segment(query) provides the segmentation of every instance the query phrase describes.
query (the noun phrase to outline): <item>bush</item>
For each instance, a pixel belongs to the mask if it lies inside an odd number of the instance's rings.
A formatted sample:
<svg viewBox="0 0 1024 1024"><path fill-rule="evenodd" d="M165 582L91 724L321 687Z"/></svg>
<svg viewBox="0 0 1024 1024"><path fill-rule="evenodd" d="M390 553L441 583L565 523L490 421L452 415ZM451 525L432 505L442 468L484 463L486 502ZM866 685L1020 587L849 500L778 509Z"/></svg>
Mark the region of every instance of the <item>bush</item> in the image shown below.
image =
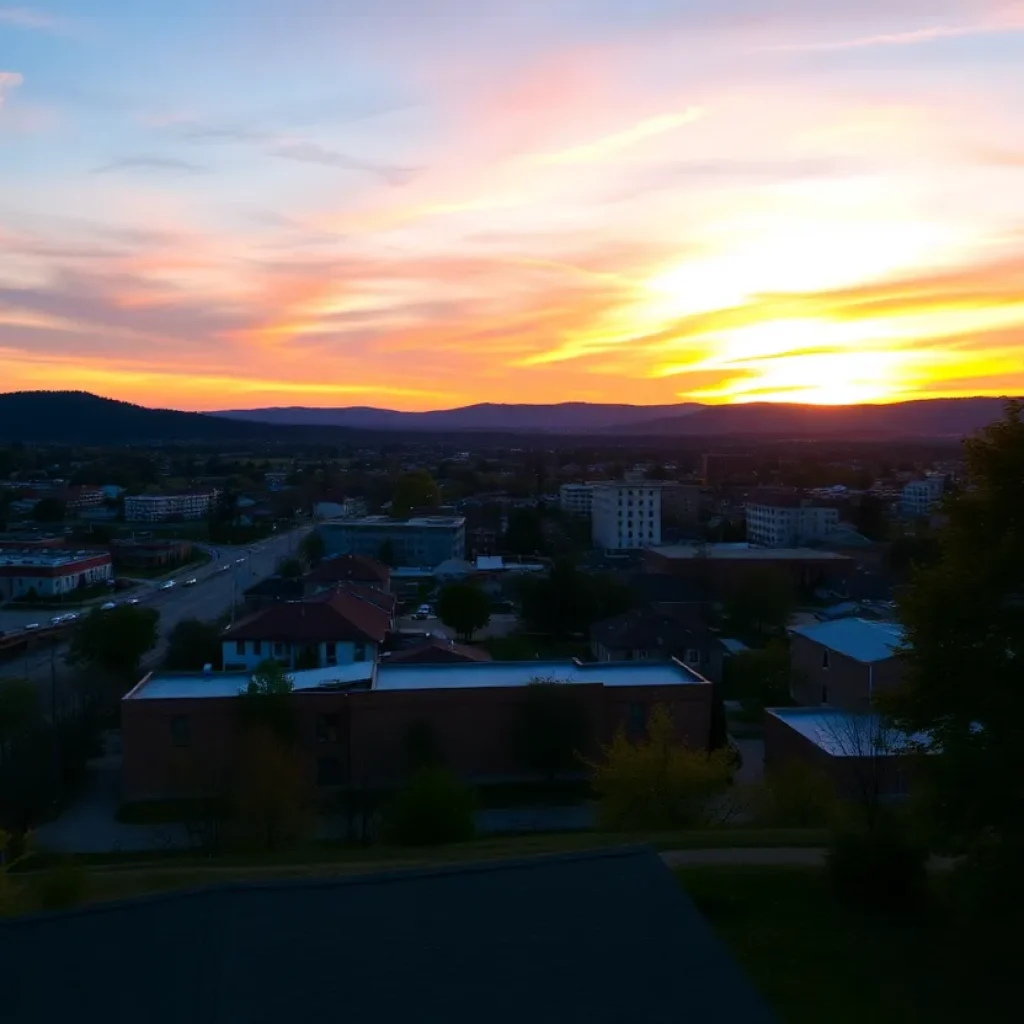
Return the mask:
<svg viewBox="0 0 1024 1024"><path fill-rule="evenodd" d="M757 816L761 824L777 827L813 827L827 824L833 817L836 801L832 785L821 773L808 766L797 761L790 761L772 770L766 777L757 802Z"/></svg>
<svg viewBox="0 0 1024 1024"><path fill-rule="evenodd" d="M404 789L399 792L384 812L381 833L385 841L401 845L434 845L471 839L475 831L475 794L447 770L429 767L418 770Z"/></svg>
<svg viewBox="0 0 1024 1024"><path fill-rule="evenodd" d="M927 850L908 836L905 829L892 819L886 819L869 828L861 825L843 827L834 833L827 856L827 865L835 895L839 900L852 906L889 911L905 911L919 908L925 900Z"/></svg>
<svg viewBox="0 0 1024 1024"><path fill-rule="evenodd" d="M25 877L32 900L39 910L59 910L72 908L85 902L89 891L89 877L85 868L71 859L51 869L28 873Z"/></svg>
<svg viewBox="0 0 1024 1024"><path fill-rule="evenodd" d="M590 765L594 771L593 785L600 799L599 814L602 827L615 830L691 828L708 822L714 801L728 790L732 773L732 753L729 747L710 752L689 749L676 741L671 716L663 706L657 704L651 712L646 738L630 741L622 731L604 751L604 762Z"/></svg>

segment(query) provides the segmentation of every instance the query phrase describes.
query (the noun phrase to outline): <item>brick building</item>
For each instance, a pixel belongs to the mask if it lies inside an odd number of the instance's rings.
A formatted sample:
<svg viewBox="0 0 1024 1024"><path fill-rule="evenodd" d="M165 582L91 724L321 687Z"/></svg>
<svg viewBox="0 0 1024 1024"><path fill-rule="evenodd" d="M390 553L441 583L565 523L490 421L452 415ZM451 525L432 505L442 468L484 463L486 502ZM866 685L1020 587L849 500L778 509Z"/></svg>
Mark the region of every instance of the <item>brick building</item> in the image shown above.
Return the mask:
<svg viewBox="0 0 1024 1024"><path fill-rule="evenodd" d="M897 653L903 637L902 627L895 623L855 618L843 618L791 629L790 661L791 671L791 696L800 705L829 705L854 711L865 711L870 708L875 694L895 687L902 680L904 665Z"/></svg>
<svg viewBox="0 0 1024 1024"><path fill-rule="evenodd" d="M769 774L794 761L818 772L830 781L841 798L866 803L905 796L909 790L913 769L913 746L926 740L923 736L910 737L890 727L876 714L849 712L834 708L805 708L766 709L764 719L764 769Z"/></svg>
<svg viewBox="0 0 1024 1024"><path fill-rule="evenodd" d="M0 548L0 600L17 600L33 592L40 597L59 597L76 589L112 578L112 561L109 552L83 550L77 551L55 548L38 547L33 549Z"/></svg>
<svg viewBox="0 0 1024 1024"><path fill-rule="evenodd" d="M378 664L366 662L294 674L292 699L297 713L299 744L311 780L321 791L346 786L373 789L397 785L407 773L409 736L413 727L429 727L445 763L463 778L477 783L534 777L522 759L519 729L527 684L537 678L556 680L576 689L588 724L588 738L580 754L593 757L621 726L635 734L643 730L651 708L659 702L669 708L681 741L703 749L709 742L712 686L701 676L679 663L586 664L578 662L466 662L459 664ZM248 673L203 675L148 674L122 701L123 795L128 801L186 796L195 779L214 789L231 786L239 737L237 697L248 681Z"/></svg>

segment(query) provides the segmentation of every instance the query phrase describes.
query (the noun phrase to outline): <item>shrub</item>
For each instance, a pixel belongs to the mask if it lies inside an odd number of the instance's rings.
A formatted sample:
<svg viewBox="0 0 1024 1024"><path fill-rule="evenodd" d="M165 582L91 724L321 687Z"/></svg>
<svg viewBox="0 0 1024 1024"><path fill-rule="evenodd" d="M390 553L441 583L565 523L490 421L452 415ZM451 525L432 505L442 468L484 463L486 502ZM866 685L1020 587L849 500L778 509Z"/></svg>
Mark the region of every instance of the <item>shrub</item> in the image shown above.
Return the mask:
<svg viewBox="0 0 1024 1024"><path fill-rule="evenodd" d="M781 827L812 827L824 825L833 817L836 801L832 785L821 773L808 766L797 761L789 761L768 773L757 802L757 817L763 825Z"/></svg>
<svg viewBox="0 0 1024 1024"><path fill-rule="evenodd" d="M927 850L910 837L898 821L887 816L870 828L863 825L847 825L837 830L832 838L827 856L827 865L834 892L839 900L852 906L891 911L916 910L925 900Z"/></svg>
<svg viewBox="0 0 1024 1024"><path fill-rule="evenodd" d="M384 811L381 832L385 841L401 845L433 845L469 840L475 832L475 794L449 771L434 767L426 767L417 771Z"/></svg>
<svg viewBox="0 0 1024 1024"><path fill-rule="evenodd" d="M590 765L594 771L594 787L600 799L599 815L603 827L615 830L690 828L708 821L713 800L728 789L732 772L732 754L728 747L708 753L701 750L692 750L675 741L672 718L664 707L657 704L651 712L647 737L631 742L622 731L604 751L604 762Z"/></svg>
<svg viewBox="0 0 1024 1024"><path fill-rule="evenodd" d="M86 869L73 860L68 860L51 869L29 873L25 878L34 903L40 910L59 910L71 908L81 904L86 900L89 890L89 877Z"/></svg>

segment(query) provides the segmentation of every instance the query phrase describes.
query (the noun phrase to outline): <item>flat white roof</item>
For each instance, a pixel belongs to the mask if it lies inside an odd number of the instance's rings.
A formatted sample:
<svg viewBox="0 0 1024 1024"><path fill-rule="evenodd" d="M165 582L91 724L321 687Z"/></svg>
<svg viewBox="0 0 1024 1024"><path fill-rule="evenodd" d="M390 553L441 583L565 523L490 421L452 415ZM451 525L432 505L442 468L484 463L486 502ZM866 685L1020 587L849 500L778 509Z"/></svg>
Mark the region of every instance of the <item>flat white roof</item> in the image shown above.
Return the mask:
<svg viewBox="0 0 1024 1024"><path fill-rule="evenodd" d="M809 639L831 650L864 663L871 663L885 660L892 657L902 642L904 634L903 628L898 623L877 621L851 617L809 625L794 626L790 632Z"/></svg>
<svg viewBox="0 0 1024 1024"><path fill-rule="evenodd" d="M703 678L678 662L622 662L588 663L573 661L527 661L523 662L474 662L462 664L418 665L379 665L374 686L375 690L405 690L523 686L538 679L570 683L602 683L607 686L689 685L707 683Z"/></svg>
<svg viewBox="0 0 1024 1024"><path fill-rule="evenodd" d="M340 685L371 681L373 690L416 690L523 686L538 678L568 683L602 683L607 686L639 686L708 684L705 679L678 662L581 663L574 661L529 661L525 662L468 662L463 664L413 665L364 662L329 668L291 672L294 690L300 692ZM156 673L140 682L124 699L175 699L205 697L235 697L245 688L251 676L250 671L206 674L198 673Z"/></svg>
<svg viewBox="0 0 1024 1024"><path fill-rule="evenodd" d="M916 744L927 744L929 738L924 734L909 735L886 725L879 715L867 713L853 713L834 708L774 708L767 711L831 756L842 757L890 756L909 751Z"/></svg>
<svg viewBox="0 0 1024 1024"><path fill-rule="evenodd" d="M200 673L157 673L144 680L126 695L126 699L174 699L204 697L235 697L247 686L252 672L215 672L208 675ZM374 662L366 661L341 666L299 671L289 673L295 691L314 690L335 685L345 685L372 680L375 667Z"/></svg>

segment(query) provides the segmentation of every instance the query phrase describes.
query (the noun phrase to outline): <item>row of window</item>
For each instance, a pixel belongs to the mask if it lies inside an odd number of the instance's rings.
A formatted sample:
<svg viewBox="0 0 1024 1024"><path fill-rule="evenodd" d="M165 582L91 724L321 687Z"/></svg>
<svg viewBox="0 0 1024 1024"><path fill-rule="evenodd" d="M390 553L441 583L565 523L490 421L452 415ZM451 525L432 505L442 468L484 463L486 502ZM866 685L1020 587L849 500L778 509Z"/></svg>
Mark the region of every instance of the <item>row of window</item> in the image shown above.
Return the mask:
<svg viewBox="0 0 1024 1024"><path fill-rule="evenodd" d="M282 642L268 643L266 644L269 653L275 658L287 658L289 651L289 644ZM325 642L324 647L324 656L327 666L337 665L337 642ZM356 641L353 645L353 661L358 662L366 660L366 643ZM252 641L252 654L257 657L263 654L263 641ZM246 641L236 641L236 655L244 657L246 653Z"/></svg>

